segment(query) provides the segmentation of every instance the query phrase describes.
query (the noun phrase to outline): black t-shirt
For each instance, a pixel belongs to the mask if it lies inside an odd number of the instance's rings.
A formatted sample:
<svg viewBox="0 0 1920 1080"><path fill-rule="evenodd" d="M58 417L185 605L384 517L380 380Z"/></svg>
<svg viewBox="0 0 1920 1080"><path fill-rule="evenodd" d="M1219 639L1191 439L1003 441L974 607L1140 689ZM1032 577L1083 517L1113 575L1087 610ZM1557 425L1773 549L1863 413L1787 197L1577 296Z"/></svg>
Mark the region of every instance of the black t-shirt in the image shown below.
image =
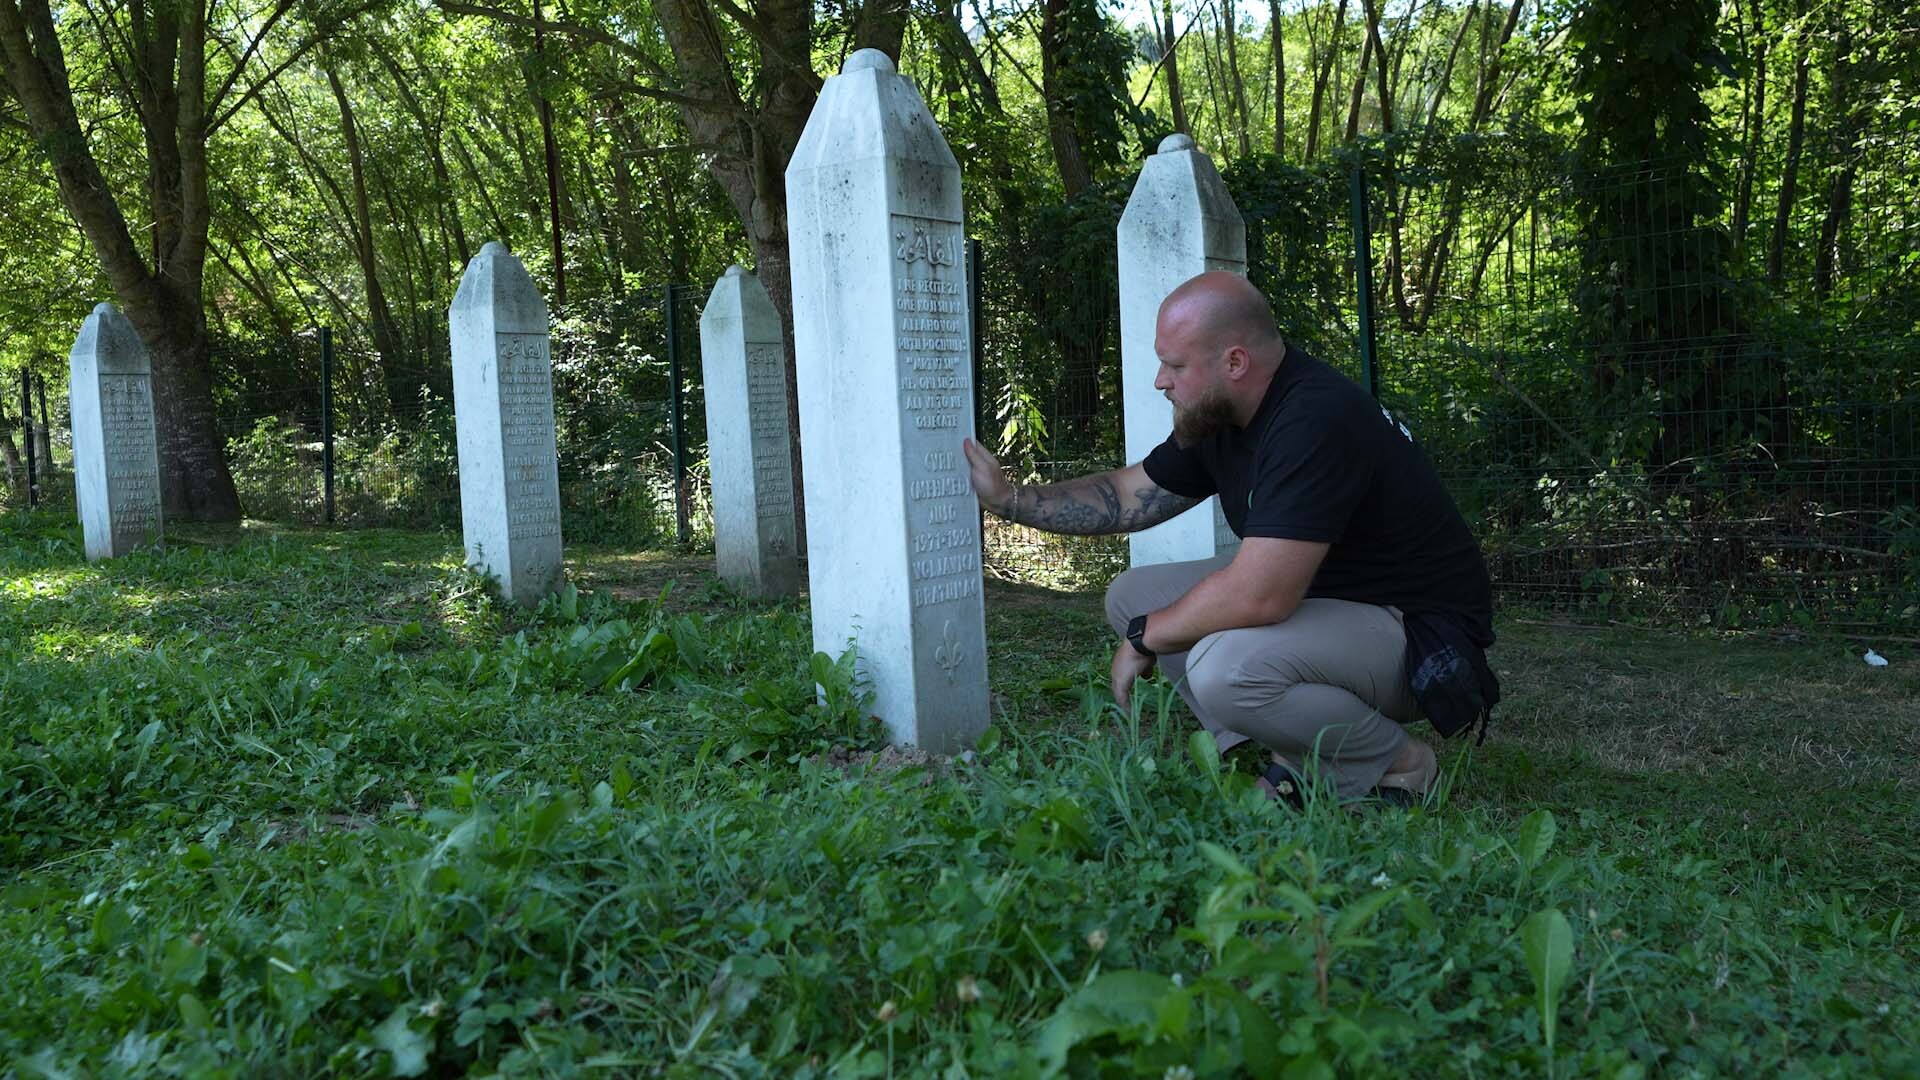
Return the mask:
<svg viewBox="0 0 1920 1080"><path fill-rule="evenodd" d="M1236 535L1329 543L1330 547L1307 595L1398 607L1408 613L1443 611L1466 618L1486 645L1492 643L1490 579L1479 546L1427 458L1404 427L1388 415L1362 388L1318 359L1290 345L1258 409L1245 429L1232 428L1183 450L1171 437L1148 455L1143 465L1151 481L1174 494L1197 498L1219 494L1226 519Z"/></svg>

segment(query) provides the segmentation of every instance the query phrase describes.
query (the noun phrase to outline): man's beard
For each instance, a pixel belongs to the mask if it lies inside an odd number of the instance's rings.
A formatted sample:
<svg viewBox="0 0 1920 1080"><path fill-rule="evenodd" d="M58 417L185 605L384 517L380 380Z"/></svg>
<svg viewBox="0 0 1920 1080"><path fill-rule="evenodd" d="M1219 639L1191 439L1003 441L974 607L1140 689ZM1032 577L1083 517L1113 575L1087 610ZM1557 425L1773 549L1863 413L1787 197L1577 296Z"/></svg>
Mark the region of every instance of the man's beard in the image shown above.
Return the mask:
<svg viewBox="0 0 1920 1080"><path fill-rule="evenodd" d="M1233 424L1234 416L1230 399L1220 388L1214 387L1208 389L1201 397L1185 408L1175 404L1173 435L1177 444L1184 449L1215 436Z"/></svg>

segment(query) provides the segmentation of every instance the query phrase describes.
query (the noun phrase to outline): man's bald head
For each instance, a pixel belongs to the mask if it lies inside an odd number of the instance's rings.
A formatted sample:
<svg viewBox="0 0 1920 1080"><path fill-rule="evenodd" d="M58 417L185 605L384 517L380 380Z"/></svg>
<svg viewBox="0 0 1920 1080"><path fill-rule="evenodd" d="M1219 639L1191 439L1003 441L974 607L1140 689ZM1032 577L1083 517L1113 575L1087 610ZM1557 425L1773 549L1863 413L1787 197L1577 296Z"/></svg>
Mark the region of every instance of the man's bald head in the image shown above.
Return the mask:
<svg viewBox="0 0 1920 1080"><path fill-rule="evenodd" d="M1175 288L1161 304L1159 317L1162 328L1215 355L1237 345L1245 348L1257 363L1277 363L1284 352L1284 342L1278 332L1272 310L1265 296L1244 277L1227 271L1209 271L1192 278Z"/></svg>
<svg viewBox="0 0 1920 1080"><path fill-rule="evenodd" d="M1227 425L1244 426L1257 409L1284 357L1286 350L1265 297L1242 276L1213 270L1183 282L1163 301L1158 314L1154 345L1160 363L1154 384L1175 406L1175 438L1184 446L1205 438Z"/></svg>

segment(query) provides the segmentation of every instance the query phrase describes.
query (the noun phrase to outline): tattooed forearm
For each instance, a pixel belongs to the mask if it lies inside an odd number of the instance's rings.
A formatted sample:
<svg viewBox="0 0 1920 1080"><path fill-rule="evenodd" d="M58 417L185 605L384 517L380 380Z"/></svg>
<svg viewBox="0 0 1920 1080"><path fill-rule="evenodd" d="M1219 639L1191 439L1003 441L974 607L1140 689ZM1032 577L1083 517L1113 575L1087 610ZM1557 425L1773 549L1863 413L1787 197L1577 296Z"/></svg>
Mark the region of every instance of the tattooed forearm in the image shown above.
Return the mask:
<svg viewBox="0 0 1920 1080"><path fill-rule="evenodd" d="M1160 523L1196 504L1198 500L1172 494L1153 484L1135 485L1124 492L1115 472L1049 485L1024 486L1018 489L1003 516L1035 528L1060 534L1089 535L1134 532Z"/></svg>
<svg viewBox="0 0 1920 1080"><path fill-rule="evenodd" d="M1123 525L1124 532L1138 531L1167 521L1197 504L1201 500L1174 494L1152 483L1135 489L1133 498L1138 507L1126 515Z"/></svg>
<svg viewBox="0 0 1920 1080"><path fill-rule="evenodd" d="M1050 532L1078 535L1093 535L1120 531L1122 508L1118 492L1110 477L1102 475L1064 483L1025 488L1022 503L1031 500L1031 509L1024 504L1021 509L1021 523Z"/></svg>

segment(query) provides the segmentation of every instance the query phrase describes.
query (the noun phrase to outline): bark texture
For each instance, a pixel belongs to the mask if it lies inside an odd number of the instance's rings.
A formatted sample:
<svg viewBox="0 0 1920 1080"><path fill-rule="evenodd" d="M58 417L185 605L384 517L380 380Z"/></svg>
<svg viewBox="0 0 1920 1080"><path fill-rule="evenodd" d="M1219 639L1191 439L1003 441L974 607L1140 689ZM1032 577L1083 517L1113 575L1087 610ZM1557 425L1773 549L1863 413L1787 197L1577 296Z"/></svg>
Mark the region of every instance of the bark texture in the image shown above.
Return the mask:
<svg viewBox="0 0 1920 1080"><path fill-rule="evenodd" d="M151 264L143 254L97 162L75 106L63 50L46 0L0 0L0 66L55 174L64 204L88 239L120 306L151 353L163 512L173 520L236 521L241 510L215 422L203 288L209 219L205 48L208 37L202 0L148 6L145 0L134 0L126 10L127 50L145 153Z"/></svg>

